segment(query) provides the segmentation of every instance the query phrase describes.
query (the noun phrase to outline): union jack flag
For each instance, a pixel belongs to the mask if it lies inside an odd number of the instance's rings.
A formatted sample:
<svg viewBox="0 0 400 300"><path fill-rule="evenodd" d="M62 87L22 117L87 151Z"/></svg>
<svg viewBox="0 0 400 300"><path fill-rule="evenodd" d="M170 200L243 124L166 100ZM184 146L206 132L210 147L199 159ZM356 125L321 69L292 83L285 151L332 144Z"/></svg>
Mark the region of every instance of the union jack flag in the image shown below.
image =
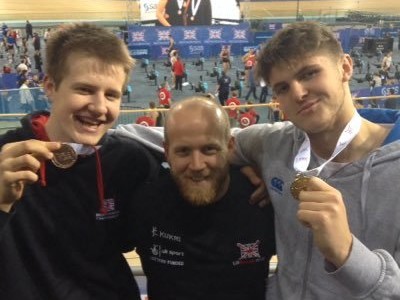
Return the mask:
<svg viewBox="0 0 400 300"><path fill-rule="evenodd" d="M133 32L132 33L132 42L144 42L145 40L145 32L143 31L135 31Z"/></svg>
<svg viewBox="0 0 400 300"><path fill-rule="evenodd" d="M234 29L234 35L233 39L246 39L246 30L238 30Z"/></svg>
<svg viewBox="0 0 400 300"><path fill-rule="evenodd" d="M222 39L222 29L209 29L209 39Z"/></svg>
<svg viewBox="0 0 400 300"><path fill-rule="evenodd" d="M159 30L161 31L157 31L158 39L158 40L162 41L160 40L167 40L169 39L170 31L168 30Z"/></svg>
<svg viewBox="0 0 400 300"><path fill-rule="evenodd" d="M197 40L196 34L196 30L184 30L184 40Z"/></svg>
<svg viewBox="0 0 400 300"><path fill-rule="evenodd" d="M167 55L168 54L167 50L170 48L166 47L161 47L162 56L163 55Z"/></svg>
<svg viewBox="0 0 400 300"><path fill-rule="evenodd" d="M255 258L259 258L261 257L259 253L259 247L260 241L258 240L253 243L244 244L240 243L235 244L239 247L241 255L240 256L239 260L250 259Z"/></svg>

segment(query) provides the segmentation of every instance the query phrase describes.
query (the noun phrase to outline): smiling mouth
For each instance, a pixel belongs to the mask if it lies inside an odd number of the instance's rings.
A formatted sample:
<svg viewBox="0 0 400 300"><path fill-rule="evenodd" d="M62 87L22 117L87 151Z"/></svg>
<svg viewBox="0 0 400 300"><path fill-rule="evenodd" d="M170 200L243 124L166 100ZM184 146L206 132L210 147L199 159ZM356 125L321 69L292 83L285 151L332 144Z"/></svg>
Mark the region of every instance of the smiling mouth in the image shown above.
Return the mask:
<svg viewBox="0 0 400 300"><path fill-rule="evenodd" d="M97 129L100 125L104 124L106 122L90 119L92 118L88 118L79 116L75 116L75 120L77 121L83 126L87 128L93 129Z"/></svg>
<svg viewBox="0 0 400 300"><path fill-rule="evenodd" d="M298 114L300 114L306 111L312 107L317 103L319 102L317 101L310 101L312 102L308 102L302 105L300 109L297 113Z"/></svg>

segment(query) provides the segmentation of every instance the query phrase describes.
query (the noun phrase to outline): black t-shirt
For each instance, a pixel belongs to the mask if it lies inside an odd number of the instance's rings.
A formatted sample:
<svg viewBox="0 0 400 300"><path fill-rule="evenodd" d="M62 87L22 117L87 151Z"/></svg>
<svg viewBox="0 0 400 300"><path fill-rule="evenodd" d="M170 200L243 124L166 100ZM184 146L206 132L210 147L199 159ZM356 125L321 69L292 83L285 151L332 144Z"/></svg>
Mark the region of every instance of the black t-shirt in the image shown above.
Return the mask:
<svg viewBox="0 0 400 300"><path fill-rule="evenodd" d="M248 203L253 187L239 170L232 168L230 186L226 195L217 203L203 207L194 207L182 199L169 173L162 175L156 183L146 187L136 195L131 207L131 232L132 242L136 244L148 282L148 293L151 300L217 300L260 300L265 298L265 286L268 273L268 263L275 250L273 215L272 207L262 208Z"/></svg>

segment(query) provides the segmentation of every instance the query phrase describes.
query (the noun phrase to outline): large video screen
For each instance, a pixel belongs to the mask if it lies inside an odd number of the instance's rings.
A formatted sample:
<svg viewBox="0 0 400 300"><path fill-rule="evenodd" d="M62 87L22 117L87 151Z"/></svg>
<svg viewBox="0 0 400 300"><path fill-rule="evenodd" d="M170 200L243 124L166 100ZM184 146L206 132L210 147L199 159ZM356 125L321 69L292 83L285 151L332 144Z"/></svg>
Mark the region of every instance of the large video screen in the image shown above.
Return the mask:
<svg viewBox="0 0 400 300"><path fill-rule="evenodd" d="M203 25L226 24L236 25L240 22L241 16L239 0L140 0L140 9L141 21L143 24L163 26L194 26Z"/></svg>

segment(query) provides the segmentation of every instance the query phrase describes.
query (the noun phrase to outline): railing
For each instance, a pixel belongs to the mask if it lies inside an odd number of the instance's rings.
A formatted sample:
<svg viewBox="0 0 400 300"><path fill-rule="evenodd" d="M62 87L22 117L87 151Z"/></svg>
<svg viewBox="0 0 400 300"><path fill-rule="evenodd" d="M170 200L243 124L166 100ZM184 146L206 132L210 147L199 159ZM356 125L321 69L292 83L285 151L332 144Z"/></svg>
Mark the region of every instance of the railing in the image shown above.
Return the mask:
<svg viewBox="0 0 400 300"><path fill-rule="evenodd" d="M24 91L28 91L32 93L33 98L33 102L27 103L21 102L21 89L5 90L0 90L0 134L6 131L20 126L19 120L27 113L37 110L50 110L51 104L41 88L32 88ZM259 117L257 123L272 123L282 119L282 114L277 114L278 109L275 103L266 103L262 104L246 104L235 106L234 109L238 109L242 113L249 109L254 110ZM128 103L125 98L121 106L121 113L117 120L116 125L121 124L130 124L135 123L140 116L146 115L152 111L159 111L163 116L168 109L163 108L149 109L140 107L141 103L135 102L136 107L131 107L132 103ZM357 108L365 107L378 108L390 107L396 109L400 109L400 95L393 95L355 98L354 101ZM232 109L232 106L225 107L228 111ZM163 125L162 121L159 125ZM237 123L236 126L241 125Z"/></svg>

